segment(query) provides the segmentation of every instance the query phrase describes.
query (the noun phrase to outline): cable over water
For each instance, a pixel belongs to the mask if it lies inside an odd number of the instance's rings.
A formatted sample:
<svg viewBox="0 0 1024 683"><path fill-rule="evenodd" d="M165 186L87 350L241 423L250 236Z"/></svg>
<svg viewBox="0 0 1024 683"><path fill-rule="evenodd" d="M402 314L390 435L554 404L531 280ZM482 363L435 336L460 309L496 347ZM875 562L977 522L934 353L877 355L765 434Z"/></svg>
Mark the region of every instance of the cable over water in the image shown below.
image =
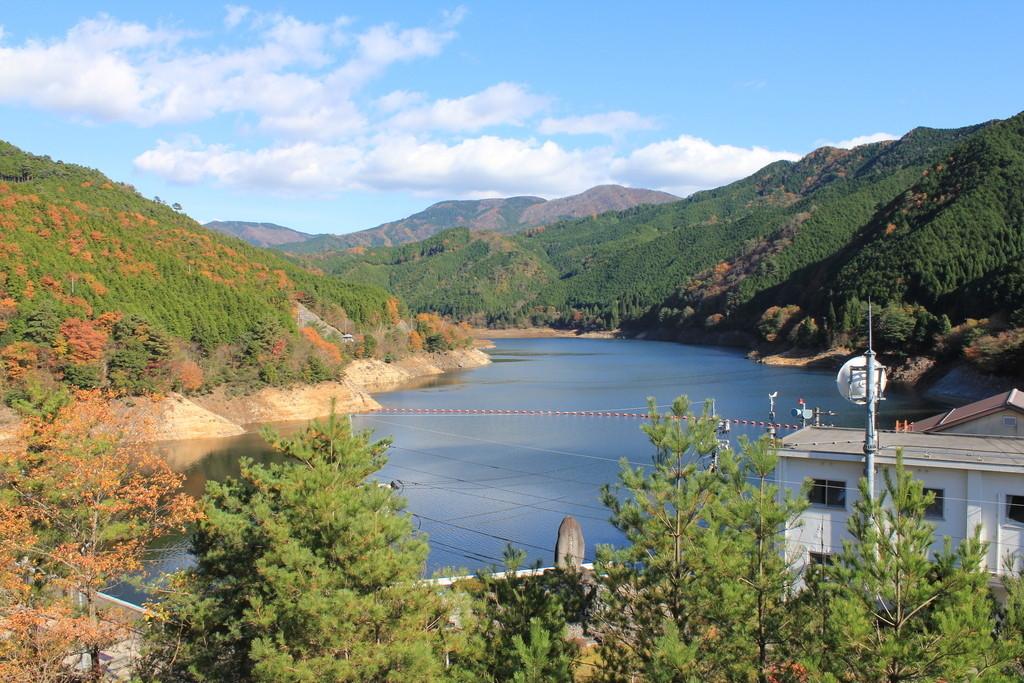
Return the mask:
<svg viewBox="0 0 1024 683"><path fill-rule="evenodd" d="M640 419L648 419L649 415L645 412L630 412L581 410L569 411L526 409L468 409L446 408L415 408L383 407L376 410L356 413L362 415L382 415L389 416L412 415L443 415L488 416L588 417ZM800 429L802 425L777 423L760 420L733 418L720 418L733 424L766 427L774 427L778 429ZM684 420L689 418L683 415Z"/></svg>

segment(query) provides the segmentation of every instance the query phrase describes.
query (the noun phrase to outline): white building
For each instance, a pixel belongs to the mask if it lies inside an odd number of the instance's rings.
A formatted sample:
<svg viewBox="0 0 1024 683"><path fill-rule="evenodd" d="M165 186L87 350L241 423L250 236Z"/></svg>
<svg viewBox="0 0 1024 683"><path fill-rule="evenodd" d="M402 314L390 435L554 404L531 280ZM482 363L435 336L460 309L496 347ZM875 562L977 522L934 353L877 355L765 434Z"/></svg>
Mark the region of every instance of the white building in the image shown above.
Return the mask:
<svg viewBox="0 0 1024 683"><path fill-rule="evenodd" d="M897 449L902 449L906 468L937 495L927 515L936 526L936 550L941 548L944 536L950 536L955 544L980 526L982 539L989 543L987 567L993 573L1002 573L1004 557L1012 556L1019 567L1024 566L1024 462L1024 438L1003 435L1010 426L1004 418L1024 414L1024 407L995 397L942 414L957 413L957 431L923 432L878 432L879 450L876 459L876 491L884 489L884 470L893 468ZM802 516L802 525L787 532L787 546L804 562L828 561L828 556L842 549L843 540L852 540L846 525L859 494L858 483L864 474L863 430L826 427L807 427L783 438L777 475L779 484L797 493L806 479L812 480L811 505ZM913 427L941 422L941 416L917 423ZM1003 398L1021 397L1015 389Z"/></svg>

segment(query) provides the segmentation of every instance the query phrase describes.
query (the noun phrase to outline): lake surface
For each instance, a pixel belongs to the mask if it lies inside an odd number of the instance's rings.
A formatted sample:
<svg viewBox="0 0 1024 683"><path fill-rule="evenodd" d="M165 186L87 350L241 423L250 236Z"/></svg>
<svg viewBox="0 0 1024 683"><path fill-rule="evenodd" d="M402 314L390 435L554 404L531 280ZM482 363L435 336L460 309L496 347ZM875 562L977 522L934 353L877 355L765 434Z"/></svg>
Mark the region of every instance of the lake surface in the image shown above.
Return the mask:
<svg viewBox="0 0 1024 683"><path fill-rule="evenodd" d="M638 464L650 464L652 450L636 419L604 417L447 415L355 416L356 427L373 429L377 438L391 437L394 443L380 480L398 482L417 526L430 537L429 573L448 567L472 569L500 563L503 549L508 541L529 552L530 559L550 566L558 525L567 514L576 518L584 530L587 560L592 560L595 544L621 542L621 536L609 523L598 496L602 485L615 482L621 457ZM490 352L494 364L481 368L442 376L426 386L375 396L385 407L418 408L569 410L606 411L643 410L649 395L664 405L683 393L696 403L714 398L719 416L766 421L769 393L777 391L777 421L793 423L790 411L799 400L839 413L826 421L842 426L862 426L864 410L841 399L835 389L834 372L758 365L732 349L643 341L557 338L553 339L501 339ZM170 461L187 475L186 489L199 496L206 482L237 474L240 455L264 462L275 457L257 433L230 439L176 443L167 450ZM890 429L896 419L914 419L938 412L941 406L907 391L890 390L880 408L879 427ZM153 551L152 574L179 568L190 562L184 538L169 538ZM735 425L731 435L758 437L765 429ZM123 586L114 592L131 600L136 594Z"/></svg>

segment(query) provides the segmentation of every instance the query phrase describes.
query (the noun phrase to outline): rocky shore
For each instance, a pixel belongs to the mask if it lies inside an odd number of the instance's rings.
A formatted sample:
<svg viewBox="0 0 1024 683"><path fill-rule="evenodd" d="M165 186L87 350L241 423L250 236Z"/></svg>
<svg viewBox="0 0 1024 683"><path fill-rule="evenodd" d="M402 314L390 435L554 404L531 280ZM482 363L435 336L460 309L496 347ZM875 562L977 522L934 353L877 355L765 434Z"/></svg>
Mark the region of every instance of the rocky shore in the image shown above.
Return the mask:
<svg viewBox="0 0 1024 683"><path fill-rule="evenodd" d="M479 367L491 363L490 357L478 348L453 350L447 352L415 355L390 364L376 359L355 360L346 367L345 376L348 381L368 392L378 393L405 387L420 379L427 378L448 372Z"/></svg>
<svg viewBox="0 0 1024 683"><path fill-rule="evenodd" d="M223 438L245 434L258 424L272 422L306 421L329 414L332 404L338 413L372 412L382 406L369 394L401 388L417 380L452 371L480 367L491 362L489 356L478 349L462 349L447 352L415 355L393 363L371 359L355 360L346 367L343 378L338 381L281 388L267 387L250 394L232 395L221 387L207 395L188 397L173 393L160 397L137 397L119 400L117 409L129 434L144 433L147 440L158 441ZM13 411L5 409L0 412L0 442L19 437L20 423Z"/></svg>
<svg viewBox="0 0 1024 683"><path fill-rule="evenodd" d="M476 339L482 340L516 338L583 338L606 339L622 338L622 334L619 330L582 332L577 330L567 329L560 329L545 327L529 327L525 328L470 328L470 334Z"/></svg>

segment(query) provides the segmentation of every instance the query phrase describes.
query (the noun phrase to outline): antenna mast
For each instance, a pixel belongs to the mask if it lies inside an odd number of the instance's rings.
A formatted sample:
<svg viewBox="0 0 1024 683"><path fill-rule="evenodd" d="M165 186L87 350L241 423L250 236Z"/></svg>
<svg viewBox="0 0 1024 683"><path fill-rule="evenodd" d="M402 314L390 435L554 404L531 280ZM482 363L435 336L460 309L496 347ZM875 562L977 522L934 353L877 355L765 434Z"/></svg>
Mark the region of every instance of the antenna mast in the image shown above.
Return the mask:
<svg viewBox="0 0 1024 683"><path fill-rule="evenodd" d="M867 380L866 385L866 397L867 416L864 447L865 459L865 473L870 499L875 500L875 459L878 448L876 429L876 419L878 395L878 391L875 357L873 346L872 303L869 299L868 306L868 347L865 354Z"/></svg>
<svg viewBox="0 0 1024 683"><path fill-rule="evenodd" d="M886 375L885 368L877 362L873 346L873 325L872 306L869 300L868 317L868 348L863 356L852 358L845 363L837 375L837 388L843 397L856 404L866 406L866 418L864 448L865 458L865 477L867 481L870 499L875 499L875 460L878 449L878 441L876 429L877 404L886 385Z"/></svg>

